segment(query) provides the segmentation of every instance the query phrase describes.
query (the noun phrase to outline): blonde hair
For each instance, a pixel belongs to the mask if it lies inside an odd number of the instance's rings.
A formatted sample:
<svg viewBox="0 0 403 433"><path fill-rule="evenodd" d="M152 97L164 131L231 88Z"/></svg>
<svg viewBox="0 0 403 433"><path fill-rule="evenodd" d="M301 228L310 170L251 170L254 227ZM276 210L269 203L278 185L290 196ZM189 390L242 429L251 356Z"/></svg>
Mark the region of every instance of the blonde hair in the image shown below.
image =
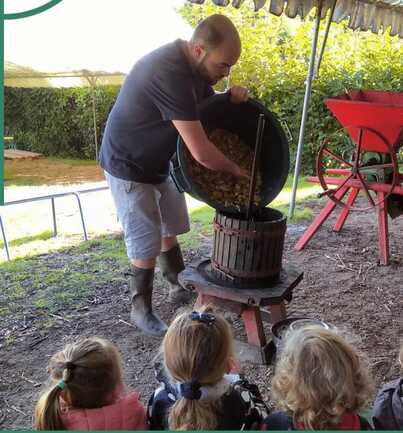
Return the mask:
<svg viewBox="0 0 403 433"><path fill-rule="evenodd" d="M343 338L336 331L326 329L316 326L310 326L292 332L286 336L285 345L276 369L272 384L272 393L279 407L292 414L295 427L302 423L305 429L331 429L336 427L344 413L357 411L364 407L372 396L372 382L370 378L368 369L360 359L356 350Z"/></svg>
<svg viewBox="0 0 403 433"><path fill-rule="evenodd" d="M61 417L60 398L61 396L69 408L94 408L101 407L111 402L115 392L123 392L123 386L121 358L116 346L104 339L96 337L91 337L69 344L61 351L52 356L49 365L50 379L51 385L42 394L37 403L35 411L35 429L40 430L63 430L64 428ZM64 386L60 384L60 380L64 380Z"/></svg>
<svg viewBox="0 0 403 433"><path fill-rule="evenodd" d="M176 381L182 383L196 381L203 385L214 385L221 380L228 369L231 357L233 357L233 339L230 327L226 320L216 313L214 323L210 324L191 319L189 311L179 315L169 327L162 344L165 367L172 378ZM182 398L176 401L169 414L168 422L170 430L212 430L217 427L220 408L217 400L191 400ZM198 310L202 313L211 312L212 308L206 307Z"/></svg>

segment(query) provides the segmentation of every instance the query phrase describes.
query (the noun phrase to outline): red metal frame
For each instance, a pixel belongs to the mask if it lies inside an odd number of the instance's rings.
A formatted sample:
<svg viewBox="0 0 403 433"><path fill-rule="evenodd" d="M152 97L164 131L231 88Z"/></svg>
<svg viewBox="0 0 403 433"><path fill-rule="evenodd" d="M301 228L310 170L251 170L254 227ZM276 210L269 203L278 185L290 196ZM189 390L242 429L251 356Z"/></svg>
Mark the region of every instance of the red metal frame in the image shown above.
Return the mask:
<svg viewBox="0 0 403 433"><path fill-rule="evenodd" d="M377 208L378 222L378 232L379 254L380 263L384 265L388 265L390 260L389 248L388 215L386 206L385 197L389 190L390 184L372 183L368 184L372 190L377 192L377 198L378 204ZM330 199L326 205L297 242L294 248L298 251L302 250L338 205ZM350 190L350 193L347 202L353 204L357 196L360 189L360 182L355 180L350 180L335 194L337 198L341 200ZM337 232L341 230L350 211L349 207L343 207L333 229ZM403 186L398 186L394 188L394 194L399 194L403 196ZM328 179L327 183L337 185L343 181L334 179ZM318 177L308 177L307 181L319 183Z"/></svg>
<svg viewBox="0 0 403 433"><path fill-rule="evenodd" d="M199 308L203 305L214 305L225 310L235 313L242 317L248 343L260 350L264 351L267 346L267 341L263 325L263 321L269 321L272 325L287 318L285 301L282 301L278 304L270 304L266 307L269 311L261 310L261 307L247 304L247 299L243 302L235 301L225 298L225 292L220 297L203 294L203 288L199 286L195 288L198 293L197 299L195 303L195 308Z"/></svg>
<svg viewBox="0 0 403 433"><path fill-rule="evenodd" d="M358 144L359 131L355 128L359 126L370 128L376 131L389 143L397 150L402 145L403 107L403 92L397 92L365 91L358 90L341 96L327 99L325 102L326 105L343 126L350 130L350 135L356 144ZM372 136L366 138L362 144L363 150L379 152L386 152L384 140L380 140L378 136Z"/></svg>
<svg viewBox="0 0 403 433"><path fill-rule="evenodd" d="M340 163L340 157L326 148L326 142L322 143L318 156L317 165L317 177L308 177L309 181L321 184L324 189L323 195L328 196L329 201L295 245L296 250L302 250L320 227L335 209L337 205L341 205L342 209L334 227L336 233L342 229L360 191L364 191L370 203L376 210L378 218L378 237L380 262L385 265L389 264L389 248L388 217L386 205L386 198L391 192L403 196L403 173L399 173L396 155L399 149L403 144L403 93L371 91L353 91L348 94L326 100L325 103L335 116L345 128L356 145L355 153L359 156L360 152L374 152L389 153L392 158L392 163L378 165L377 168L393 167L393 181L389 183L365 182L359 172L362 167L358 156L352 164L343 159L343 165L350 168L324 169L319 160L326 153ZM376 192L376 200L371 199L370 191ZM336 189L329 189L327 185L336 185ZM340 177L327 177L335 174ZM347 201L342 201L347 194ZM363 131L369 131L365 135Z"/></svg>
<svg viewBox="0 0 403 433"><path fill-rule="evenodd" d="M354 127L344 128L336 132L336 134L345 130L350 133L358 131L358 142L353 152L352 162L347 161L344 157L328 149L328 145L334 136L332 135L324 140L321 145L317 157L316 164L316 168L319 181L324 191L321 195L326 195L337 204L341 206L346 207L350 210L365 211L375 207L380 204L378 195L375 200L371 195L368 183L365 179L366 170L379 170L388 168L392 170L393 174L391 182L387 184L389 189L386 194L382 196L383 202L394 190L395 186L399 184L398 162L394 147L380 134L371 128L361 127ZM358 207L353 207L354 200L350 203L346 203L335 197L335 193L351 179L360 181L360 187L364 192L367 198L369 205ZM388 153L392 162L367 166L361 164L363 154L367 153L366 146L367 139L376 139L379 145L378 151L382 144L383 153ZM342 175L343 181L334 189L329 188L325 175L337 175L337 179ZM332 159L343 167L350 167L348 168L338 168L328 169L323 166L324 157Z"/></svg>

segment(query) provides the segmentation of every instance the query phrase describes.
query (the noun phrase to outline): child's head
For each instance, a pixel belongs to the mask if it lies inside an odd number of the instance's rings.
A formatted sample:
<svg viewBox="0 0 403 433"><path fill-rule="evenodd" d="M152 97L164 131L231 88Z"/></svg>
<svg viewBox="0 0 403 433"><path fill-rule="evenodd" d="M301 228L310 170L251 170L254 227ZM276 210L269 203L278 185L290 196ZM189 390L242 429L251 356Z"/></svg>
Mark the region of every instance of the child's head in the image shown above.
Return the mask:
<svg viewBox="0 0 403 433"><path fill-rule="evenodd" d="M61 351L52 356L49 366L51 385L41 396L37 404L35 414L35 428L41 430L58 430L63 428L60 416L59 397L61 397L68 407L77 408L97 408L112 402L116 392L122 391L123 385L121 362L121 357L116 347L109 341L95 337L83 339L68 345Z"/></svg>
<svg viewBox="0 0 403 433"><path fill-rule="evenodd" d="M292 332L286 336L285 345L276 369L272 385L273 396L280 407L293 414L295 423L304 425L305 429L327 429L337 426L341 416L347 412L353 412L363 408L371 397L372 386L367 368L362 363L356 350L334 330L330 330L315 326L310 326Z"/></svg>
<svg viewBox="0 0 403 433"><path fill-rule="evenodd" d="M180 314L169 327L162 344L165 367L173 380L188 388L192 392L199 393L201 386L213 386L222 380L225 373L229 371L233 357L233 341L230 326L224 318L217 314L212 314L211 308L203 308L197 312ZM176 402L169 416L169 428L176 430L192 430L215 429L217 422L215 401L190 397L184 397Z"/></svg>

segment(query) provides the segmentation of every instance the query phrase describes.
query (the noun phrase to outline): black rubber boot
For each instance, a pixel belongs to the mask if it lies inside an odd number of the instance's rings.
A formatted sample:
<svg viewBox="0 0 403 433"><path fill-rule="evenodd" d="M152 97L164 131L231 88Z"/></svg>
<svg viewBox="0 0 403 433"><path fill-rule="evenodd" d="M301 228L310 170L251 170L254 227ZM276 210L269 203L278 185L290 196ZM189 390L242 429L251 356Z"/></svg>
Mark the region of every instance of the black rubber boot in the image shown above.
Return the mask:
<svg viewBox="0 0 403 433"><path fill-rule="evenodd" d="M175 304L179 304L189 302L191 299L191 293L180 285L178 281L178 274L185 269L185 267L179 243L168 251L161 252L159 258L159 262L162 274L169 284L169 301Z"/></svg>
<svg viewBox="0 0 403 433"><path fill-rule="evenodd" d="M136 267L132 264L130 275L129 285L131 293L131 312L130 317L132 322L146 334L156 336L163 336L167 329L167 325L156 315L152 311L152 298L154 274L154 269L144 269Z"/></svg>

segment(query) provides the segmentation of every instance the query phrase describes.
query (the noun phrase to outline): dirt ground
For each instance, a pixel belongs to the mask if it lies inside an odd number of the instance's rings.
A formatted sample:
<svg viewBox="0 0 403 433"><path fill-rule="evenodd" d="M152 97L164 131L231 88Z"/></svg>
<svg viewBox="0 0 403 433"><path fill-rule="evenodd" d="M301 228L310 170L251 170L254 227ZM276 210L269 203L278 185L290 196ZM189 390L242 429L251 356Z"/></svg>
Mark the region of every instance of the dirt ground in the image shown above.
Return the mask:
<svg viewBox="0 0 403 433"><path fill-rule="evenodd" d="M352 214L342 232L337 234L332 231L333 218L327 222L311 241L303 252L294 251L293 246L308 224L289 224L284 255L284 264L292 264L304 272L304 279L294 291L294 296L288 308L288 314L319 318L344 329L353 336L360 349L368 356L377 387L399 375L397 356L399 346L403 341L403 241L403 217L390 222L390 248L393 262L387 267L378 265L377 235L374 214L369 213ZM58 311L50 323L36 313L35 309L26 298L26 315L24 321L7 320L1 327L0 340L0 429L31 429L33 408L39 392L47 377L46 367L50 356L67 342L79 336L99 335L112 340L120 347L123 357L127 384L140 392L142 400L145 404L156 385L154 377L152 360L158 350L160 340L143 336L139 331L128 323L128 287L122 282L121 271L112 259L106 265L116 270L117 278L105 286L97 286L85 305L77 309ZM270 402L270 383L273 367L245 363L243 369L248 378L259 385L266 399ZM154 300L155 308L163 319L170 323L176 312L166 299L163 281L158 272ZM71 249L71 253L43 256L43 260L58 260L66 269L74 255L80 254ZM187 263L209 253L210 243L195 250L184 251ZM238 317L225 314L234 327L235 336L244 338L242 327ZM6 331L12 329L15 337L11 344L5 341ZM310 203L316 214L320 208L317 203Z"/></svg>
<svg viewBox="0 0 403 433"><path fill-rule="evenodd" d="M5 172L5 186L16 184L33 184L37 185L50 184L54 185L59 184L68 184L84 182L92 182L104 180L103 172L99 165L91 161L60 160L44 158L36 159L5 160L4 166Z"/></svg>

